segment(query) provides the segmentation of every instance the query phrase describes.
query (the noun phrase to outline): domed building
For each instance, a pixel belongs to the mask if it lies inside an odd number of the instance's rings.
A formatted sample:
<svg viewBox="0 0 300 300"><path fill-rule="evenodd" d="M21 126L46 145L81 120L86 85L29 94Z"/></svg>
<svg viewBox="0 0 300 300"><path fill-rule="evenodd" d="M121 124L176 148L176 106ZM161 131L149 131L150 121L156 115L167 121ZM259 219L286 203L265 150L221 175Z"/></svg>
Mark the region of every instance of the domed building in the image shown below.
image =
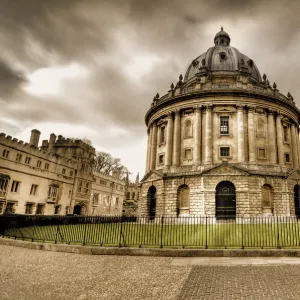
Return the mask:
<svg viewBox="0 0 300 300"><path fill-rule="evenodd" d="M300 185L300 154L299 130L300 112L289 92L286 96L280 93L275 83L271 86L266 75L262 76L254 61L230 45L231 41L230 36L221 28L214 38L215 45L191 62L184 77L180 74L179 81L163 96L156 95L150 108L146 113L145 120L148 130L146 173L141 182L141 195L139 203L139 214L152 217L166 215L180 216L185 215L203 215L233 218L237 216L272 215L300 215L299 205Z"/></svg>

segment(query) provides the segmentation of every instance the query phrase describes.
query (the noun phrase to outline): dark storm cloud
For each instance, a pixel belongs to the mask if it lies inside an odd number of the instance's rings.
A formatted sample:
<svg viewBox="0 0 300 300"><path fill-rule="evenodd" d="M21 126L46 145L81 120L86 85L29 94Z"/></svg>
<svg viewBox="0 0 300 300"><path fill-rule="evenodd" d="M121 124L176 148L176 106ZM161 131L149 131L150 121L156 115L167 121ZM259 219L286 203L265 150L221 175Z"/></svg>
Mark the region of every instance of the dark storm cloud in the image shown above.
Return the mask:
<svg viewBox="0 0 300 300"><path fill-rule="evenodd" d="M23 84L27 82L26 78L23 73L14 69L4 61L0 61L0 98L1 98L5 101L7 101L14 94L18 91Z"/></svg>
<svg viewBox="0 0 300 300"><path fill-rule="evenodd" d="M38 98L20 94L14 98L14 102L27 103L27 114L11 108L7 111L13 119L21 117L34 123L38 112L40 121L55 116L53 120L60 119L64 116L69 123L86 122L95 129L101 131L104 123L127 127L142 133L145 129L143 120L145 112L149 107L153 97L158 91L161 95L168 91L171 82L176 82L180 73L184 74L186 68L193 58L207 50L213 43L213 37L222 24L226 28L226 22L233 24L238 32L239 27L251 21L261 25L260 29L253 32L252 28L246 28L242 42L247 55L251 54L256 62L264 68L260 72L269 74L280 87L280 83L294 95L296 99L300 97L300 92L292 89L297 83L297 78L290 73L282 76L282 57L288 48L299 49L299 22L297 13L300 5L295 1L250 1L231 0L199 1L166 1L130 0L124 1L60 0L1 0L0 5L0 39L7 70L14 70L16 65L20 65L27 71L75 62L87 67L90 73L89 79L69 83L65 96L48 106L44 98L37 109ZM138 81L125 72L124 67L140 53L155 54L160 60L153 63L153 67L143 73ZM18 89L25 79L20 73L12 71L11 79L7 85L10 90ZM295 57L295 62L291 59L284 64L287 71L291 66L299 70L300 66ZM213 33L205 31L212 24L215 28ZM128 51L120 41L131 46ZM254 36L259 42L249 39ZM80 96L76 95L72 90L77 91Z"/></svg>

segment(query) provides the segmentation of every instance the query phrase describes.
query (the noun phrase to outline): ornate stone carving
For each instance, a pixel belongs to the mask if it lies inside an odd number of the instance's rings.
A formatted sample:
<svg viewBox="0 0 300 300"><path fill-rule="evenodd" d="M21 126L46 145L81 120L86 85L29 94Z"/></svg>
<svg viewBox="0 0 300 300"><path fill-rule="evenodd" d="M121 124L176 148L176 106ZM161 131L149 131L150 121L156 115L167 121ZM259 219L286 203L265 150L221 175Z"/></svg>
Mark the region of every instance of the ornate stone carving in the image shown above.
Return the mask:
<svg viewBox="0 0 300 300"><path fill-rule="evenodd" d="M168 119L169 118L172 118L174 114L174 111L169 111L167 114Z"/></svg>
<svg viewBox="0 0 300 300"><path fill-rule="evenodd" d="M256 108L255 106L248 106L248 112L254 113Z"/></svg>
<svg viewBox="0 0 300 300"><path fill-rule="evenodd" d="M201 111L203 106L201 105L197 105L193 107L193 108L195 112L200 111Z"/></svg>
<svg viewBox="0 0 300 300"><path fill-rule="evenodd" d="M243 111L245 109L245 105L236 105L237 110L239 111Z"/></svg>
<svg viewBox="0 0 300 300"><path fill-rule="evenodd" d="M174 113L176 116L180 116L181 114L181 109L176 109L175 108Z"/></svg>
<svg viewBox="0 0 300 300"><path fill-rule="evenodd" d="M208 104L204 105L204 108L207 110L212 110L213 109L213 105L211 104Z"/></svg>

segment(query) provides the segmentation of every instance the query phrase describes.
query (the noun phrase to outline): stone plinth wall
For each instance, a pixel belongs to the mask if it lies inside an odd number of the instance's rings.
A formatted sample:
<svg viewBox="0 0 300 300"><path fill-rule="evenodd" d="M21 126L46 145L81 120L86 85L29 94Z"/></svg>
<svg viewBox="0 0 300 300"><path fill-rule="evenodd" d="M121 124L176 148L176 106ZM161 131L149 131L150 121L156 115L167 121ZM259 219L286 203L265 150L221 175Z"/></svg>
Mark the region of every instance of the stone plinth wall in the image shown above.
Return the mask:
<svg viewBox="0 0 300 300"><path fill-rule="evenodd" d="M216 211L216 188L219 183L223 181L229 181L235 186L236 196L236 216L252 216L263 215L262 202L262 187L267 184L271 189L272 207L272 215L283 216L295 215L294 202L294 189L295 185L300 183L299 179L293 179L276 176L244 175L240 176L234 175L216 175L212 176L206 175L193 175L195 176L174 177L166 177L152 181L146 181L142 184L140 201L139 206L139 215L148 215L149 212L147 194L149 189L152 185L156 187L157 192L156 203L156 215L178 215L178 191L181 186L186 185L189 187L190 191L189 197L190 201L190 206L189 215L203 215L214 216Z"/></svg>

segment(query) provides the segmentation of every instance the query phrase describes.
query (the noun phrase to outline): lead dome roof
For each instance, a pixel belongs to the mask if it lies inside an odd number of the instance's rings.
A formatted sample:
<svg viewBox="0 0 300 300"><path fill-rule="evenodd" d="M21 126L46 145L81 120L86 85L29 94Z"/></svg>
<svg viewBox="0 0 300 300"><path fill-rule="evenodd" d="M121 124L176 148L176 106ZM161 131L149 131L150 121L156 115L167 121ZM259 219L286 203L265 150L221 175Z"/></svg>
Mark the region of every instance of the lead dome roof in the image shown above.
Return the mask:
<svg viewBox="0 0 300 300"><path fill-rule="evenodd" d="M242 71L248 73L250 77L257 81L261 82L262 81L260 73L257 67L252 59L238 51L236 48L230 46L230 36L224 31L222 27L220 32L216 33L214 40L215 46L210 48L204 53L194 59L188 68L184 78L185 83L195 76L195 74L199 72L199 68L205 68L211 72L222 72L227 71L231 72Z"/></svg>

